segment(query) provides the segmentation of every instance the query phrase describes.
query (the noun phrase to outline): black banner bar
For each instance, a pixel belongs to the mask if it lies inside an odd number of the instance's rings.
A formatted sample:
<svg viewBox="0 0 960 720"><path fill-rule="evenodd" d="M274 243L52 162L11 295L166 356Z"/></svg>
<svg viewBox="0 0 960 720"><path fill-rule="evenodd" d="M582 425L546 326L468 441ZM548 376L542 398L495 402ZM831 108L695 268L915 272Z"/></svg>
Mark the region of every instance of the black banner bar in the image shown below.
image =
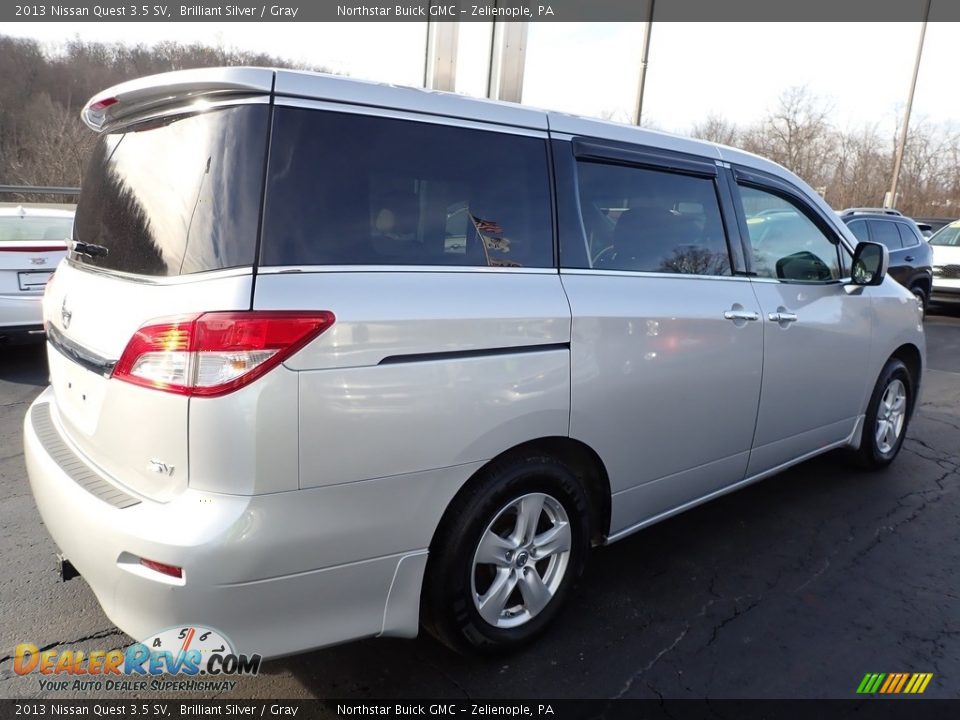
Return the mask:
<svg viewBox="0 0 960 720"><path fill-rule="evenodd" d="M717 718L727 720L773 720L801 718L805 720L879 720L908 717L912 720L931 720L954 717L960 709L960 700L926 700L910 699L837 700L552 700L317 700L190 700L180 699L90 700L48 699L0 700L0 720L20 718L94 717L107 718L199 718L203 717L328 719L385 718L427 718L445 720L453 718L489 719L540 718L547 720L586 720L594 718L633 720Z"/></svg>
<svg viewBox="0 0 960 720"><path fill-rule="evenodd" d="M171 22L197 21L212 22L309 22L358 21L467 22L471 21L600 22L647 21L648 0L334 0L322 2L311 0L286 0L279 2L188 0L182 3L165 0L100 0L63 0L62 2L4 3L0 7L0 22L102 22L106 21ZM654 21L678 22L689 21L715 22L778 21L788 22L819 21L872 22L885 21L922 21L925 2L920 0L797 0L790 2L763 0L656 0ZM960 21L960 3L955 0L933 0L930 21ZM718 37L722 37L722 27L718 27Z"/></svg>

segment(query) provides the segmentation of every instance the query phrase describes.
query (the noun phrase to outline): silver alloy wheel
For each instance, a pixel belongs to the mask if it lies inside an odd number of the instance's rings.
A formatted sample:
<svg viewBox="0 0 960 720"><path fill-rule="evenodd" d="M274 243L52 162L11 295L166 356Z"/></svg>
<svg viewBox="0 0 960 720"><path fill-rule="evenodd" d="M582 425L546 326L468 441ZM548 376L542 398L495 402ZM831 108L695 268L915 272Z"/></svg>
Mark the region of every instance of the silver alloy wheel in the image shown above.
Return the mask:
<svg viewBox="0 0 960 720"><path fill-rule="evenodd" d="M881 453L888 454L895 445L902 431L905 422L907 394L904 383L899 379L893 379L885 389L881 399L877 414L875 434L877 445Z"/></svg>
<svg viewBox="0 0 960 720"><path fill-rule="evenodd" d="M513 500L499 511L482 535L474 555L471 579L471 587L474 604L481 617L490 625L500 628L511 628L525 624L541 612L550 602L563 581L568 567L572 540L569 518L561 503L551 496L543 493L532 493Z"/></svg>

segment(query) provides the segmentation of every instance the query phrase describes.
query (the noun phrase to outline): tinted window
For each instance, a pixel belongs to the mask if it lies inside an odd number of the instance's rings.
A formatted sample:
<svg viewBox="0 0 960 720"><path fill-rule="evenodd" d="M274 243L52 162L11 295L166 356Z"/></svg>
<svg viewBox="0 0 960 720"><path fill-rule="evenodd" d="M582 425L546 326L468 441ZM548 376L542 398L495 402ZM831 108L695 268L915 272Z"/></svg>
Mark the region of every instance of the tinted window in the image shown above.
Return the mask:
<svg viewBox="0 0 960 720"><path fill-rule="evenodd" d="M34 241L38 240L57 241L64 241L71 236L73 221L72 217L28 217L15 216L11 217L0 217L0 242L9 241Z"/></svg>
<svg viewBox="0 0 960 720"><path fill-rule="evenodd" d="M74 239L108 248L106 256L73 255L76 261L101 268L154 276L170 276L254 264L268 117L267 105L245 105L198 114L177 116L133 127L122 133L104 135L98 140L84 178L76 216Z"/></svg>
<svg viewBox="0 0 960 720"><path fill-rule="evenodd" d="M827 281L838 279L841 274L837 245L793 202L769 192L751 187L740 186L740 190L752 251L752 270L757 276L797 281Z"/></svg>
<svg viewBox="0 0 960 720"><path fill-rule="evenodd" d="M903 223L895 223L900 234L903 248L917 246L920 242L920 239L911 227Z"/></svg>
<svg viewBox="0 0 960 720"><path fill-rule="evenodd" d="M582 220L593 268L602 269L709 275L731 275L729 256L714 181L709 179L639 168L581 161L577 167Z"/></svg>
<svg viewBox="0 0 960 720"><path fill-rule="evenodd" d="M899 232L896 230L899 223L873 220L869 222L872 240L883 244L891 251L902 249L902 244Z"/></svg>
<svg viewBox="0 0 960 720"><path fill-rule="evenodd" d="M276 108L270 157L261 260L264 265L351 265L360 264L549 267L553 265L551 212L545 139L391 119L290 108Z"/></svg>
<svg viewBox="0 0 960 720"><path fill-rule="evenodd" d="M860 220L848 223L848 227L857 239L861 241L870 241L869 235L865 221Z"/></svg>

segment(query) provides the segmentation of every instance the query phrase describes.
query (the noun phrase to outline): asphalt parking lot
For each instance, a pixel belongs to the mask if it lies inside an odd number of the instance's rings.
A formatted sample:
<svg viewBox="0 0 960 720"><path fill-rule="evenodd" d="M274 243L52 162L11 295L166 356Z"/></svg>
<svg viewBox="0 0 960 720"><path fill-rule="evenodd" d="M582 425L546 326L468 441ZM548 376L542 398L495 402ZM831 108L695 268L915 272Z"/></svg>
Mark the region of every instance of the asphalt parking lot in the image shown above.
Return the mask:
<svg viewBox="0 0 960 720"><path fill-rule="evenodd" d="M255 698L462 698L851 697L865 672L933 672L926 697L960 697L960 448L960 307L930 315L927 322L928 364L920 406L899 459L878 475L852 470L833 455L807 462L781 475L701 507L593 554L586 576L553 631L525 652L504 659L479 661L460 658L430 640L370 640L265 663L259 677L240 679L233 696ZM40 348L4 348L0 358L0 697L44 697L35 676L16 677L10 655L20 641L60 649L110 649L132 642L106 619L83 579L60 584L54 572L54 546L40 523L25 476L20 429L26 408L45 382L46 365Z"/></svg>

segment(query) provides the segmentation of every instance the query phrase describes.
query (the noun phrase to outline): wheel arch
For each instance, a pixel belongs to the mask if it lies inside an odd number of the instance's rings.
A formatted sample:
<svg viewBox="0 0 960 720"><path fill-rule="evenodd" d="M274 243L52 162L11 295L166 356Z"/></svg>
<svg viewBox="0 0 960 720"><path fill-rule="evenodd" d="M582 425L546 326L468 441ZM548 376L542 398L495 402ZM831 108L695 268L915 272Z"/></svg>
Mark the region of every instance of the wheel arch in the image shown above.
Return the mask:
<svg viewBox="0 0 960 720"><path fill-rule="evenodd" d="M922 356L918 347L911 343L904 343L897 348L890 356L887 361L894 358L898 359L906 365L914 384L911 400L911 414L917 402L923 369Z"/></svg>
<svg viewBox="0 0 960 720"><path fill-rule="evenodd" d="M542 455L556 459L569 467L580 481L587 495L591 517L591 544L596 545L602 544L609 533L611 514L611 492L609 478L606 468L598 454L586 444L570 437L554 436L539 438L523 442L503 452L491 459L473 473L450 500L431 538L430 548L433 549L450 509L456 506L464 494L470 491L483 476L491 465L508 461L516 457Z"/></svg>

